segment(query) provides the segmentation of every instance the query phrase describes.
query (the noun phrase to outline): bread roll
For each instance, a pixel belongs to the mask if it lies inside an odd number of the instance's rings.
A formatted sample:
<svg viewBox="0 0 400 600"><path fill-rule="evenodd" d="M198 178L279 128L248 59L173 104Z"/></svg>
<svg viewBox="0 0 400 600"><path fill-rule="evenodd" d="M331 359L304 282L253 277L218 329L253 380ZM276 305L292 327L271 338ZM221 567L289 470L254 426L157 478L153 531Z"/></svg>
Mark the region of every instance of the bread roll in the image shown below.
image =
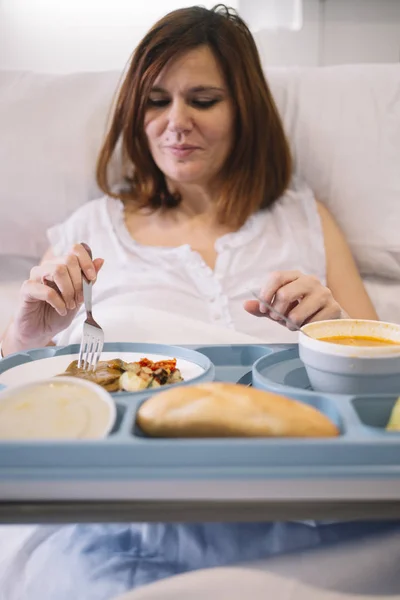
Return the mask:
<svg viewBox="0 0 400 600"><path fill-rule="evenodd" d="M340 435L338 429L324 414L304 403L289 399L280 395L237 384L213 382L192 386L181 386L158 393L143 403L137 413L137 423L141 430L149 436L162 437L179 437L183 438L196 437L331 437Z"/></svg>

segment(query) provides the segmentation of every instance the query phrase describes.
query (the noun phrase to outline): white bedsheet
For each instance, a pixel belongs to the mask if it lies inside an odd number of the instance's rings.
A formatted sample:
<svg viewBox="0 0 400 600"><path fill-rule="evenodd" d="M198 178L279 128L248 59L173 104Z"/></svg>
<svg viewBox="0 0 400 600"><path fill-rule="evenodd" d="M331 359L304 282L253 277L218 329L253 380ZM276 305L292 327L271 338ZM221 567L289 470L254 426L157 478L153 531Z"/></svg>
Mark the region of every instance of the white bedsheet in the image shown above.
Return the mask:
<svg viewBox="0 0 400 600"><path fill-rule="evenodd" d="M293 342L297 340L297 335L283 327L271 322L271 334L267 340L241 333L229 328L206 323L192 318L184 317L158 309L152 309L134 304L135 295L130 292L120 296L101 301L95 307L94 316L101 325L105 334L105 340L111 342L142 342L172 344L230 344L275 343ZM70 328L57 337L57 345L63 345L80 342L84 314L82 309Z"/></svg>
<svg viewBox="0 0 400 600"><path fill-rule="evenodd" d="M235 567L199 571L176 576L144 587L113 600L215 600L242 600L247 597L253 600L390 600L400 599L400 578L398 566L400 558L400 534L391 534L378 537L371 543L352 543L344 544L340 547L302 553Z"/></svg>

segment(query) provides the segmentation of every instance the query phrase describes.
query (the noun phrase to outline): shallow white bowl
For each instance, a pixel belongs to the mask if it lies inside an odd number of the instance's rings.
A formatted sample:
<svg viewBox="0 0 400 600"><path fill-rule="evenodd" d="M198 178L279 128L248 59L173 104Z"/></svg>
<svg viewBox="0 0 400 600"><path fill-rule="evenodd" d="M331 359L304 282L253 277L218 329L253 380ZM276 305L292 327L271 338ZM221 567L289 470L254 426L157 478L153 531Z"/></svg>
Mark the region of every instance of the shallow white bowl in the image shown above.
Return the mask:
<svg viewBox="0 0 400 600"><path fill-rule="evenodd" d="M299 355L306 368L311 385L315 391L343 394L374 393L400 393L400 328L398 324L364 320L343 319L311 323L303 327L299 335ZM323 341L319 338L334 336L361 336L381 338L399 343L399 346L390 345L386 346L349 346Z"/></svg>
<svg viewBox="0 0 400 600"><path fill-rule="evenodd" d="M34 441L53 441L51 442L79 439L81 441L87 439L101 439L108 436L114 426L117 416L117 412L116 405L111 395L104 389L95 383L74 377L61 376L54 378L41 380L30 383L25 383L21 385L6 389L0 392L0 414L1 412L1 403L8 399L19 396L19 398L23 397L24 393L37 387L50 385L56 383L65 383L79 391L85 388L91 391L94 397L107 408L107 420L97 434L91 437L80 437L70 436L66 437L46 438L42 440L34 437ZM22 441L16 433L16 437L8 441ZM55 398L58 391L54 391Z"/></svg>

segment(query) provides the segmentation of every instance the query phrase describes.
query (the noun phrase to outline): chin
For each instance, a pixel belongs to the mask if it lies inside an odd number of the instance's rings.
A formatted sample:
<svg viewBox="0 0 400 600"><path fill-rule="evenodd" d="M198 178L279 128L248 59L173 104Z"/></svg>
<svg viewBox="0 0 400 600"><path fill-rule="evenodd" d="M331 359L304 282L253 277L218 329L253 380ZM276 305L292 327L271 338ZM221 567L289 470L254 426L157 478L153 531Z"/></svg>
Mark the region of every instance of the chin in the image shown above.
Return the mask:
<svg viewBox="0 0 400 600"><path fill-rule="evenodd" d="M203 170L191 169L187 169L173 169L165 171L165 175L170 179L178 183L187 184L199 184L210 178L206 176Z"/></svg>

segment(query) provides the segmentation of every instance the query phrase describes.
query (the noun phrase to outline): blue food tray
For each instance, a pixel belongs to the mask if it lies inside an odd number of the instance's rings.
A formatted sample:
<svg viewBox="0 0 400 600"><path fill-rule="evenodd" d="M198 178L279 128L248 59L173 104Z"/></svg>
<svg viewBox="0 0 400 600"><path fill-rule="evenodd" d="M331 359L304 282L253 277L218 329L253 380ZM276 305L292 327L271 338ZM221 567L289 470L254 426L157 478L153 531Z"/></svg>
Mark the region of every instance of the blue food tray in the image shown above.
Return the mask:
<svg viewBox="0 0 400 600"><path fill-rule="evenodd" d="M28 499L66 499L197 498L264 497L271 494L278 499L311 498L328 499L334 496L355 500L359 498L400 500L400 436L384 429L396 399L396 395L346 396L322 394L312 391L303 366L298 357L297 346L279 345L215 346L186 346L207 356L215 366L215 379L260 387L306 402L323 412L340 427L341 435L337 438L316 439L280 438L171 439L146 437L135 425L136 410L150 394L113 394L118 410L118 418L113 431L107 439L99 441L49 442L0 442L0 498L9 500ZM0 373L15 365L45 357L78 352L78 345L61 348L46 348L14 355L0 362ZM104 350L108 352L130 351L131 344L106 344Z"/></svg>

